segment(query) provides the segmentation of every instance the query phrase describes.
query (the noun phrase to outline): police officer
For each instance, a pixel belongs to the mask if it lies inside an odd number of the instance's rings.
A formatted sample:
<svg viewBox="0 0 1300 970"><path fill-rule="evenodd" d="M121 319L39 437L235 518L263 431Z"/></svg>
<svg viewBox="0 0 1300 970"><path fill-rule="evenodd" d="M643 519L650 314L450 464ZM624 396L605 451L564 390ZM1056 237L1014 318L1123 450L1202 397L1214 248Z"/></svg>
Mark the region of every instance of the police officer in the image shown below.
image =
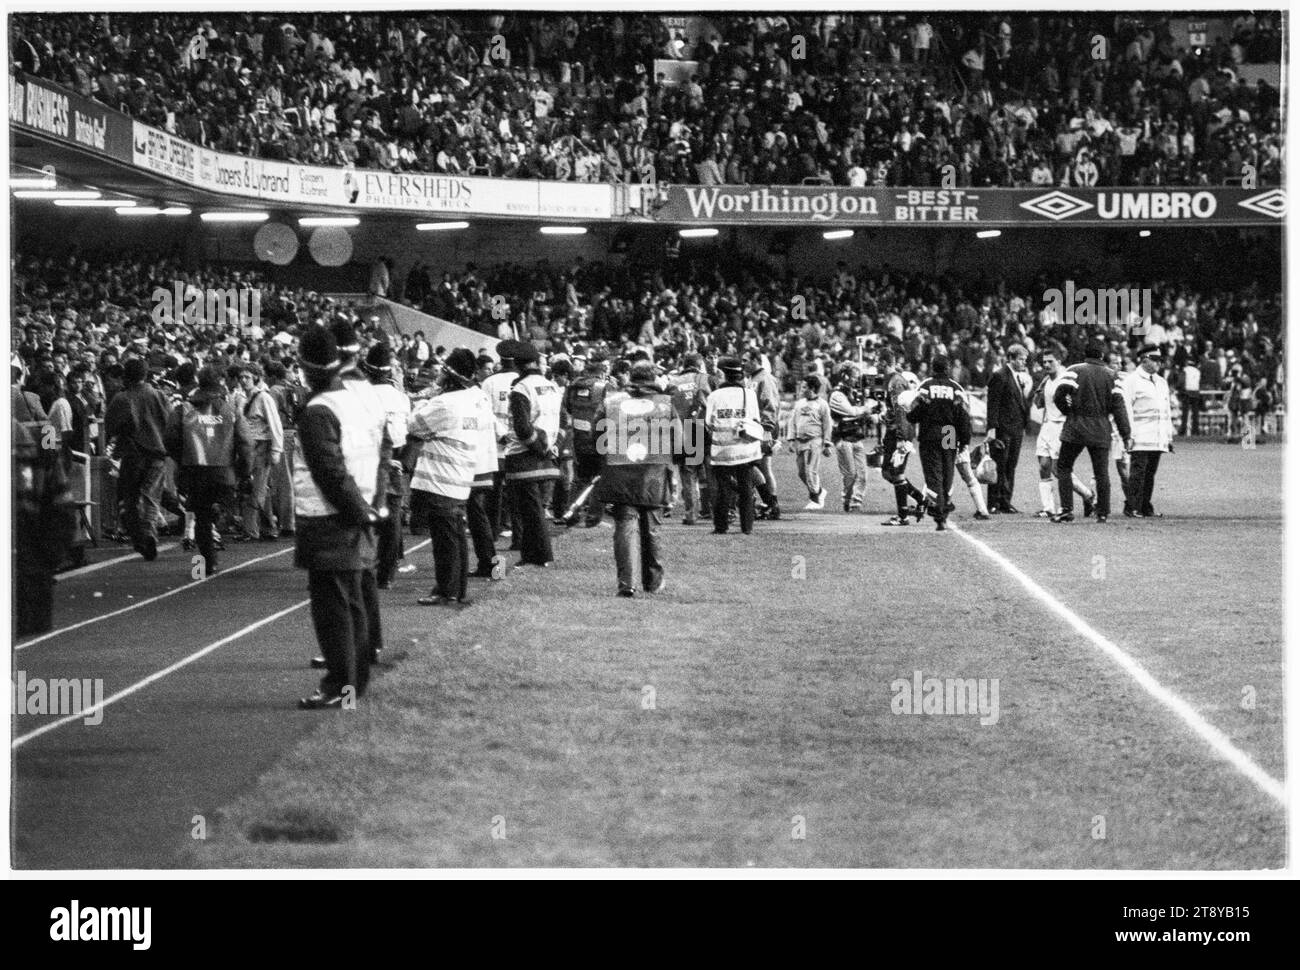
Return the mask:
<svg viewBox="0 0 1300 970"><path fill-rule="evenodd" d="M945 531L949 504L949 494L953 487L956 457L959 451L969 445L971 434L970 408L966 393L960 384L950 378L950 364L947 357L937 355L931 362L931 377L922 382L909 405L906 396L901 397L898 406L905 408L908 420L916 425L922 467L926 486L922 502L936 520L936 531Z"/></svg>
<svg viewBox="0 0 1300 970"><path fill-rule="evenodd" d="M295 565L307 570L313 622L326 672L316 692L298 703L304 709L339 708L365 693L371 661L380 649L378 599L375 589L376 533L391 454L384 415L371 409L363 397L345 388L340 375L341 360L333 333L313 325L300 340L300 363L311 394L299 418L294 467L296 535Z"/></svg>
<svg viewBox="0 0 1300 970"><path fill-rule="evenodd" d="M1094 338L1087 345L1084 363L1071 366L1062 377L1053 395L1057 407L1066 417L1061 432L1061 441L1057 469L1058 491L1062 511L1052 518L1053 522L1067 523L1074 521L1072 480L1074 463L1081 452L1086 449L1091 459L1095 478L1095 511L1098 523L1107 522L1110 509L1110 483L1108 463L1111 449L1111 419L1128 451L1133 447L1129 417L1117 374L1102 363L1104 345Z"/></svg>
<svg viewBox="0 0 1300 970"><path fill-rule="evenodd" d="M499 467L495 418L488 397L479 382L486 364L491 364L490 358L475 358L472 352L464 348L457 348L448 356L444 366L463 376L467 369L473 376L472 386L477 393L475 400L478 409L475 472L466 506L466 519L477 564L469 576L494 580L503 578L495 548L495 530L491 523L490 509Z"/></svg>
<svg viewBox="0 0 1300 970"><path fill-rule="evenodd" d="M431 541L436 585L429 595L417 600L422 606L469 606L467 591L469 545L467 535L466 506L479 462L480 422L488 419L481 389L475 385L473 356L467 351L456 351L448 358L441 376L442 393L421 403L411 416L409 434L422 443L411 482L413 515L426 522Z"/></svg>
<svg viewBox="0 0 1300 970"><path fill-rule="evenodd" d="M504 340L496 348L500 363L500 369L484 378L481 386L487 397L494 417L497 446L498 470L494 478L493 490L488 500L488 511L494 537L507 533L511 536L511 549L519 549L519 538L516 534L505 485L504 462L509 435L510 389L518 376L513 359L506 352L519 345L520 341Z"/></svg>
<svg viewBox="0 0 1300 970"><path fill-rule="evenodd" d="M664 587L664 575L656 526L660 523L659 512L665 501L667 487L665 473L681 443L681 422L675 415L671 396L658 390L654 365L645 361L632 365L628 390L606 395L596 421L603 441L603 465L596 491L599 502L612 504L615 523L614 547L619 597L635 597L636 573L633 564L634 533L639 533L641 588L654 594Z"/></svg>
<svg viewBox="0 0 1300 970"><path fill-rule="evenodd" d="M500 352L514 360L519 374L511 386L509 404L509 430L504 463L505 475L519 534L520 558L518 565L548 567L553 558L549 525L546 515L546 485L559 477L556 444L560 423L561 397L558 387L541 373L538 353L533 344L519 341L506 341L507 349Z"/></svg>
<svg viewBox="0 0 1300 970"><path fill-rule="evenodd" d="M681 423L683 435L683 446L675 451L673 459L679 479L684 508L683 525L694 525L700 515L708 515L709 484L707 478L702 478L703 464L703 426L706 403L712 389L703 369L703 359L697 352L688 352L683 357L680 371L668 376L667 385L673 404L674 414Z"/></svg>
<svg viewBox="0 0 1300 970"><path fill-rule="evenodd" d="M573 495L581 496L601 472L602 462L596 446L597 434L595 429L597 416L606 395L613 386L609 378L608 356L598 348L591 351L582 374L564 390L564 409L570 416L573 433L574 469ZM589 496L583 507L575 509L570 521L576 523L579 515L583 515L585 526L589 528L599 525L602 517L602 505Z"/></svg>
<svg viewBox="0 0 1300 970"><path fill-rule="evenodd" d="M411 411L410 399L397 386L392 350L387 343L381 342L372 346L361 369L369 378L372 392L385 416L387 432L395 456L401 453L407 443L407 424ZM403 466L399 458L395 457L387 464L388 478L386 492L387 518L379 525L376 582L379 589L389 589L399 561L404 557L402 518L403 498Z"/></svg>
<svg viewBox="0 0 1300 970"><path fill-rule="evenodd" d="M1125 375L1121 387L1128 409L1132 416L1131 474L1125 504L1125 516L1142 518L1163 517L1153 508L1152 501L1156 473L1163 453L1173 451L1174 429L1172 419L1170 392L1167 380L1158 372L1164 357L1159 345L1149 344L1139 350L1139 367Z"/></svg>
<svg viewBox="0 0 1300 970"><path fill-rule="evenodd" d="M232 502L236 483L254 473L255 443L244 414L227 398L225 383L219 370L207 365L199 372L197 389L169 416L163 441L169 455L178 465L177 484L194 516L195 539L206 579L217 572L215 529L222 510Z"/></svg>
<svg viewBox="0 0 1300 970"><path fill-rule="evenodd" d="M723 358L719 364L724 383L708 396L705 411L705 424L710 444L710 457L713 480L713 517L715 534L725 534L728 530L729 510L733 501L738 501L740 525L743 535L752 533L754 517L753 472L762 457L763 430L757 396L754 390L746 385L743 366L737 358Z"/></svg>

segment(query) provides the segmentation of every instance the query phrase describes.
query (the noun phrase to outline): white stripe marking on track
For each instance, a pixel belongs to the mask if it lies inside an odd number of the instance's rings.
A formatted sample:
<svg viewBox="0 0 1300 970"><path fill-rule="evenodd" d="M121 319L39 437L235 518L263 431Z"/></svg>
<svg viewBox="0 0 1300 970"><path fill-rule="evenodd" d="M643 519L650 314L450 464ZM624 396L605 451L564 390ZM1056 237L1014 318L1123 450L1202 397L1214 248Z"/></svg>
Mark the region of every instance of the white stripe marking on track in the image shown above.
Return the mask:
<svg viewBox="0 0 1300 970"><path fill-rule="evenodd" d="M58 582L84 575L114 565L131 560L141 559L138 552L128 554L86 565L57 574L53 579ZM176 548L177 544L170 543L159 546L157 550L159 554Z"/></svg>
<svg viewBox="0 0 1300 970"><path fill-rule="evenodd" d="M295 551L293 546L273 553L252 559L227 568L220 569L214 577L190 582L158 595L140 601L114 611L86 619L65 627L54 630L14 646L15 651L25 649L57 636L118 616L169 597L186 590L203 587L245 567Z"/></svg>
<svg viewBox="0 0 1300 970"><path fill-rule="evenodd" d="M1229 763L1281 806L1286 807L1285 786L1266 772L1246 753L1234 745L1224 733L1210 723L1187 702L1162 685L1133 657L1113 642L1096 631L1090 625L1044 589L1006 557L958 527L950 526L951 531L955 532L991 560L1029 592L1032 597L1056 615L1113 661L1154 699L1173 713L1218 755Z"/></svg>

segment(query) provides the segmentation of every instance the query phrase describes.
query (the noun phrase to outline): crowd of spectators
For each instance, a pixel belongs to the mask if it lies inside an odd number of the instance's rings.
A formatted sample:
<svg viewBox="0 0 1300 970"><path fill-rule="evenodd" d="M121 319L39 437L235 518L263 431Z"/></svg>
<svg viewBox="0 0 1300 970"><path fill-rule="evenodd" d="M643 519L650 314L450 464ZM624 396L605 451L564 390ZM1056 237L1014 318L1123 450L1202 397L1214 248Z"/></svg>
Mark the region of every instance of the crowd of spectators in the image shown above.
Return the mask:
<svg viewBox="0 0 1300 970"><path fill-rule="evenodd" d="M1240 12L1227 35L1200 49L1174 34L1170 17L1075 13L1048 16L1014 13L713 16L688 31L672 25L687 19L610 13L574 15L374 14L16 14L10 18L10 50L15 69L54 80L195 143L230 152L325 165L485 176L616 182L884 185L1199 185L1280 183L1283 141L1279 90L1251 65L1281 65L1281 23L1278 14Z"/></svg>

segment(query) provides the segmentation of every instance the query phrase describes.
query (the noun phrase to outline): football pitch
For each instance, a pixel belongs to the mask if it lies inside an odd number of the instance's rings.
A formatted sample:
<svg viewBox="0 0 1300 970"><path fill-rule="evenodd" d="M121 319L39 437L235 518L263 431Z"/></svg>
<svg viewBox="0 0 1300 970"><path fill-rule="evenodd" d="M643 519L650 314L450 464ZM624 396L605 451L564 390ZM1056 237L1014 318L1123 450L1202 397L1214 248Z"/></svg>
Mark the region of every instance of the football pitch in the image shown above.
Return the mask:
<svg viewBox="0 0 1300 970"><path fill-rule="evenodd" d="M426 548L412 557L420 568L383 601L391 653L399 655L355 712L282 715L318 720L251 788L216 814L204 841L192 841L177 862L202 867L677 866L1162 869L1256 869L1285 864L1285 821L1276 786L1284 781L1282 447L1181 443L1162 465L1155 503L1164 519L1109 521L1053 525L1028 514L1038 508L1036 467L1028 444L1020 464L1016 502L1025 514L979 523L959 482L954 532L880 527L893 498L874 469L867 514L848 516L837 509L838 473L829 471L827 511L806 512L789 454L775 458L787 519L758 525L751 537L665 523L667 589L630 602L613 597L612 529L571 530L557 541L555 569L514 571L503 583L473 587L477 605L455 614L413 606L431 571Z"/></svg>

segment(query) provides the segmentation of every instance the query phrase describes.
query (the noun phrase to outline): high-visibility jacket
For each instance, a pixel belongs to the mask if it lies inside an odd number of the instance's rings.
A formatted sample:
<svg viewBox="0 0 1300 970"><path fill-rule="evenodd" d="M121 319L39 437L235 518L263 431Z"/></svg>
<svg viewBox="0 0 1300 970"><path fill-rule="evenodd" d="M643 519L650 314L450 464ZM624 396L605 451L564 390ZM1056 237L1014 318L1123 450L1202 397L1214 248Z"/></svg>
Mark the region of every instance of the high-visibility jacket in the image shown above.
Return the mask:
<svg viewBox="0 0 1300 970"><path fill-rule="evenodd" d="M606 464L610 466L627 465L666 465L672 462L674 446L673 422L674 414L672 397L664 393L636 396L625 392L617 392L607 397L604 410L605 420L602 432Z"/></svg>
<svg viewBox="0 0 1300 970"><path fill-rule="evenodd" d="M561 396L559 389L554 383L537 373L529 373L517 379L511 387L511 395L523 395L529 402L531 423L535 429L544 433L548 443L554 445L558 436L560 424ZM532 442L520 440L507 413L509 428L506 455L521 455L529 452Z"/></svg>
<svg viewBox="0 0 1300 970"><path fill-rule="evenodd" d="M411 489L462 500L468 497L478 463L481 434L480 423L486 416L481 404L482 392L477 387L462 390L447 391L423 402L410 418L409 427L411 435L423 441L411 482Z"/></svg>
<svg viewBox="0 0 1300 970"><path fill-rule="evenodd" d="M706 404L706 426L711 436L710 458L714 466L730 466L759 461L763 455L761 443L763 432L757 395L752 388L729 384L718 388L709 395ZM749 437L742 437L742 429Z"/></svg>
<svg viewBox="0 0 1300 970"><path fill-rule="evenodd" d="M475 385L471 390L476 391L475 400L478 411L478 435L476 447L475 474L474 487L489 487L493 484L492 480L500 465L498 453L495 419L488 397L481 387Z"/></svg>
<svg viewBox="0 0 1300 970"><path fill-rule="evenodd" d="M340 445L347 472L355 483L363 499L370 505L376 496L379 463L387 417L373 406L376 398L345 388L318 394L309 401L308 407L324 406L333 412L340 425ZM294 480L295 514L299 516L324 516L337 514L338 510L325 500L311 475L302 448L294 448Z"/></svg>
<svg viewBox="0 0 1300 970"><path fill-rule="evenodd" d="M1166 379L1157 373L1148 374L1140 368L1125 375L1121 385L1124 398L1131 416L1131 434L1134 451L1168 451L1173 441L1173 426L1169 388Z"/></svg>
<svg viewBox="0 0 1300 970"><path fill-rule="evenodd" d="M504 457L506 453L505 441L509 435L510 425L509 403L511 387L519 375L512 371L502 371L488 376L482 383L482 389L487 396L494 419L498 458Z"/></svg>
<svg viewBox="0 0 1300 970"><path fill-rule="evenodd" d="M597 453L596 443L597 433L595 426L597 415L605 398L609 384L606 379L594 377L580 377L565 390L564 400L572 422L575 454L592 455Z"/></svg>

